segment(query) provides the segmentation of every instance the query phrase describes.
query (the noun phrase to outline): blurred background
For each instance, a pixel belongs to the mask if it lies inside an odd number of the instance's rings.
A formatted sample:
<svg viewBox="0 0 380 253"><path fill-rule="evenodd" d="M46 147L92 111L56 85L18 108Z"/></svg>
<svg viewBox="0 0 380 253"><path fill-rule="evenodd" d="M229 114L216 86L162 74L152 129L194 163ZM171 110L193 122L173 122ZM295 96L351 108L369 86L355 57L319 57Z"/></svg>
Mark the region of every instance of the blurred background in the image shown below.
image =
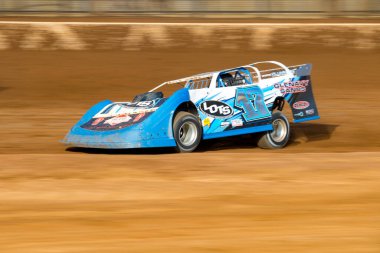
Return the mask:
<svg viewBox="0 0 380 253"><path fill-rule="evenodd" d="M0 0L0 11L2 15L36 15L40 14L49 15L70 16L75 15L105 15L109 16L122 15L147 15L206 16L216 16L261 17L311 17L315 18L332 17L376 17L380 15L380 0L267 0L237 0L233 1L229 0L16 0Z"/></svg>

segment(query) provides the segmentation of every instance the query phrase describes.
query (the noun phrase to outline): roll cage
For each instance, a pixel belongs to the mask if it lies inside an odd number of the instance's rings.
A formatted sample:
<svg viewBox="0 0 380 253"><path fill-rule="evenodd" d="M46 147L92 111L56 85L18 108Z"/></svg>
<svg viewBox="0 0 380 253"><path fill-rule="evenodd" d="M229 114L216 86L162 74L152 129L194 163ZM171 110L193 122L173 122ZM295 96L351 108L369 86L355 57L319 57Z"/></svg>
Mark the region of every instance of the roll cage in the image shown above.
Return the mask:
<svg viewBox="0 0 380 253"><path fill-rule="evenodd" d="M228 69L200 74L165 82L150 90L149 92L155 91L164 86L174 84L179 85L183 88L196 89L215 88L233 86L255 84L259 84L264 79L273 78L271 79L281 78L279 79L288 78L293 78L296 69L303 65L296 65L288 67L281 63L276 61L260 61L262 62L257 62L235 68ZM262 69L257 68L261 65L267 65L270 64L277 66L276 68ZM226 77L228 73L231 77Z"/></svg>

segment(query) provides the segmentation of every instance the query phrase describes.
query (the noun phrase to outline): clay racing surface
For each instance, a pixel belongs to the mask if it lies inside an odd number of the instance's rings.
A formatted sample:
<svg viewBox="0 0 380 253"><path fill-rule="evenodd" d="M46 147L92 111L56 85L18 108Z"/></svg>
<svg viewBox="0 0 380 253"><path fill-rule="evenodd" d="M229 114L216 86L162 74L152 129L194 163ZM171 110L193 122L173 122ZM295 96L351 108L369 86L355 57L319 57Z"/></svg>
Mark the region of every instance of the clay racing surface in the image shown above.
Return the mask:
<svg viewBox="0 0 380 253"><path fill-rule="evenodd" d="M196 46L192 48L174 49L145 49L129 52L117 50L75 51L30 51L14 50L0 51L0 162L0 252L231 252L380 252L380 192L379 75L380 55L378 50L358 50L315 46L287 48L275 48L268 51L204 49ZM204 142L197 153L176 155L169 149L137 150L108 152L83 149L68 149L59 142L74 123L95 103L102 100L126 101L164 81L203 72L249 63L258 60L277 60L288 64L313 63L313 86L322 120L293 126L292 140L287 148L277 151L259 150L249 137Z"/></svg>

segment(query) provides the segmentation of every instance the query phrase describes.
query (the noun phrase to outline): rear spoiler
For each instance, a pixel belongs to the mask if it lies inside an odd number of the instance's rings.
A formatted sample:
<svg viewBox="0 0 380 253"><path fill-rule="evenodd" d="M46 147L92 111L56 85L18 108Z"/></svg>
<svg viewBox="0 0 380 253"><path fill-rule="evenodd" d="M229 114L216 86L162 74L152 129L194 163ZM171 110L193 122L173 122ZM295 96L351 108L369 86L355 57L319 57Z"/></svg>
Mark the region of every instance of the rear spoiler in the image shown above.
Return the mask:
<svg viewBox="0 0 380 253"><path fill-rule="evenodd" d="M284 98L289 104L291 108L293 116L294 122L296 123L319 119L320 118L317 107L313 92L311 76L312 64L304 64L302 65L292 66L288 68L293 72L294 76L289 82L283 83L281 88L283 88L285 92Z"/></svg>
<svg viewBox="0 0 380 253"><path fill-rule="evenodd" d="M313 93L312 86L311 76L312 64L305 64L288 66L276 61L264 61L247 65L254 73L259 82L266 79L271 79L274 83L274 88L280 90L282 96L289 104L291 108L293 116L293 119L295 123L318 119L320 118ZM277 65L278 68L259 70L258 65L261 64L270 64Z"/></svg>

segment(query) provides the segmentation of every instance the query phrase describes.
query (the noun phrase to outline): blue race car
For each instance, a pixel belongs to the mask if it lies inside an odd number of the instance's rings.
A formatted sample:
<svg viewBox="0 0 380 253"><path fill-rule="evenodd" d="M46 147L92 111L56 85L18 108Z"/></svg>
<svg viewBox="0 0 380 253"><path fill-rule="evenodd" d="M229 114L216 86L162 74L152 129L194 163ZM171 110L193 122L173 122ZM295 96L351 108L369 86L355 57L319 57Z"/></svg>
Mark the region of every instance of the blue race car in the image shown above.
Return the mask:
<svg viewBox="0 0 380 253"><path fill-rule="evenodd" d="M163 83L150 91L135 97L132 102L112 102L108 100L102 101L91 108L70 131L63 141L70 146L81 147L115 149L161 147L175 147L180 152L190 152L196 149L202 140L255 133L260 133L258 147L275 149L282 148L288 143L290 132L289 120L281 112L286 102L290 105L295 123L319 119L316 103L313 96L311 78L311 64L306 64L288 67L281 63L272 61L249 64L235 68L201 74ZM166 97L158 90L169 86L176 86L180 87L170 96ZM275 65L274 68L261 69L260 66Z"/></svg>

